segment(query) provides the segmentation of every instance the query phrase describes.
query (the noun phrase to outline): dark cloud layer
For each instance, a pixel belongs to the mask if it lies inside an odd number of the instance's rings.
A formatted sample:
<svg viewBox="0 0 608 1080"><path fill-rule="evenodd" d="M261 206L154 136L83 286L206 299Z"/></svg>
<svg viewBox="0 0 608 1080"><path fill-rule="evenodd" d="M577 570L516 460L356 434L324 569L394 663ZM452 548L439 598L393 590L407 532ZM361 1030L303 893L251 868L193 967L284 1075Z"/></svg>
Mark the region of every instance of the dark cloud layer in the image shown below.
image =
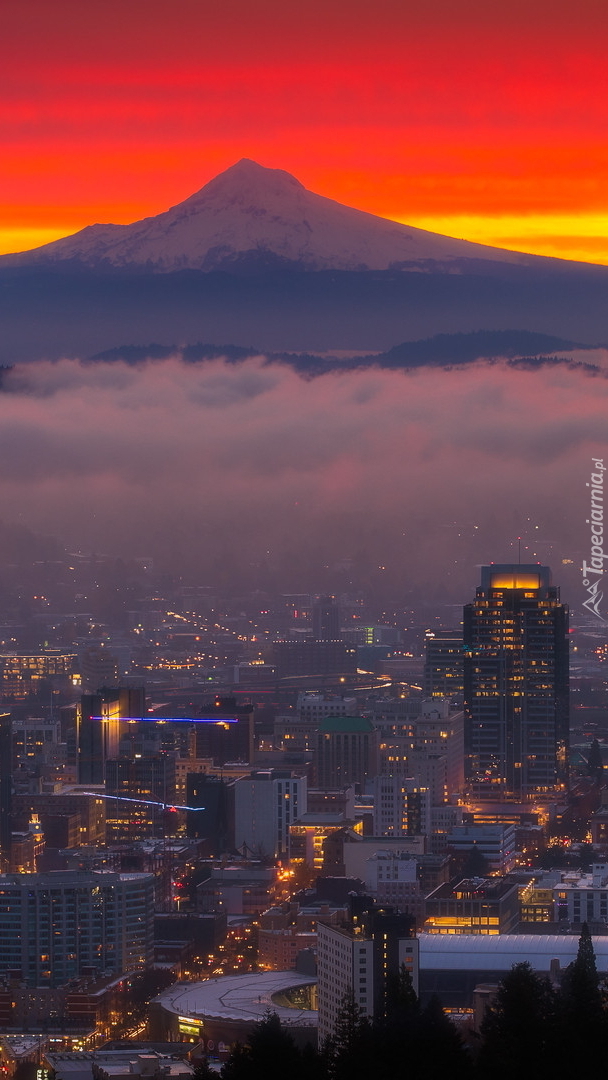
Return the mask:
<svg viewBox="0 0 608 1080"><path fill-rule="evenodd" d="M219 361L197 366L171 360L139 366L40 362L13 370L0 397L1 517L59 537L71 547L127 555L148 555L210 582L217 568L233 564L238 581L256 583L260 564L281 588L315 587L326 570L385 583L388 590L448 588L455 599L476 580L475 562L512 559L516 535L523 534L525 555L553 563L556 578L569 577L576 589L576 567L586 552L585 488L591 455L608 457L608 380L561 368L531 372L481 364L458 371L336 373L305 382L287 368L265 365L263 358L234 366Z"/></svg>

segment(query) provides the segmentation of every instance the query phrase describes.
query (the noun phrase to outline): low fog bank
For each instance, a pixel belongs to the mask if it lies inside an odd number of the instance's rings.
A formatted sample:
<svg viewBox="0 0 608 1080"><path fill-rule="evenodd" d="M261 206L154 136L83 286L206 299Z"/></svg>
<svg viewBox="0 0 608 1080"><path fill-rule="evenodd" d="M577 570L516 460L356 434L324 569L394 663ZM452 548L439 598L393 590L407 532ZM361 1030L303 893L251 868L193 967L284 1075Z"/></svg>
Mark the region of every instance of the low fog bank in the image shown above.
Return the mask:
<svg viewBox="0 0 608 1080"><path fill-rule="evenodd" d="M72 360L30 363L6 373L0 398L0 518L58 538L70 548L122 556L152 556L158 565L205 583L290 590L356 586L393 594L402 590L458 603L477 581L476 563L517 559L517 536L523 536L522 560L548 562L567 593L580 592L578 566L587 552L586 502L591 456L608 456L608 378L560 365L531 371L481 363L457 370L335 372L309 381L261 357L236 365L219 360L191 366L176 358L142 364L83 364Z"/></svg>

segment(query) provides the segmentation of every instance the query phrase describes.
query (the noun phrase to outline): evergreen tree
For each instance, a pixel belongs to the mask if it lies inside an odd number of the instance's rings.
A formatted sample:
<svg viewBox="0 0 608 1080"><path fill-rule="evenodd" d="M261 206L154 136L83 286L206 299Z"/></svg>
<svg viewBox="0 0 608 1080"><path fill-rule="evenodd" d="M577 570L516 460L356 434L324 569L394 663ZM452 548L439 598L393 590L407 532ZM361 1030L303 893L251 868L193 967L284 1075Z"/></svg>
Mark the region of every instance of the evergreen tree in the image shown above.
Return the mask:
<svg viewBox="0 0 608 1080"><path fill-rule="evenodd" d="M418 1030L418 1055L421 1066L421 1076L436 1077L465 1078L471 1073L470 1058L464 1047L460 1033L445 1013L437 995L433 995L420 1015Z"/></svg>
<svg viewBox="0 0 608 1080"><path fill-rule="evenodd" d="M579 1012L581 1020L586 1016L599 1015L603 1013L603 1004L592 939L587 923L583 922L581 929L576 959L566 969L562 982L562 999L566 1006Z"/></svg>
<svg viewBox="0 0 608 1080"><path fill-rule="evenodd" d="M355 999L354 993L350 991L345 996L337 1019L333 1037L324 1051L328 1059L328 1070L331 1080L369 1080L370 1074L374 1067L374 1057L375 1043L372 1026Z"/></svg>
<svg viewBox="0 0 608 1080"><path fill-rule="evenodd" d="M403 1071L404 1062L407 1062L408 1077L412 1080L428 1080L447 1075L457 1080L469 1076L471 1065L459 1033L444 1012L438 997L433 996L423 1010L414 990L411 975L403 964L400 971L387 980L385 1016L375 1018L376 1053L374 1063L374 1072L379 1080L395 1080Z"/></svg>
<svg viewBox="0 0 608 1080"><path fill-rule="evenodd" d="M217 1072L210 1068L206 1056L193 1063L194 1065L193 1080L217 1080Z"/></svg>
<svg viewBox="0 0 608 1080"><path fill-rule="evenodd" d="M250 1047L237 1042L233 1046L229 1055L221 1070L222 1080L251 1080L255 1077L254 1068L251 1058L251 1054Z"/></svg>
<svg viewBox="0 0 608 1080"><path fill-rule="evenodd" d="M520 1071L533 1076L550 1076L555 1061L554 1054L556 1023L556 998L548 979L536 974L528 963L515 964L500 985L495 1000L489 1008L481 1028L483 1042L478 1061L480 1076L491 1076L496 1080L514 1076Z"/></svg>
<svg viewBox="0 0 608 1080"><path fill-rule="evenodd" d="M386 980L385 1005L385 1017L383 1018L387 1025L399 1026L399 1028L410 1026L417 1018L419 1014L419 1002L414 988L411 973L403 963L397 973L391 973Z"/></svg>
<svg viewBox="0 0 608 1080"><path fill-rule="evenodd" d="M608 1017L606 1012L603 992L597 971L592 939L587 923L583 923L576 958L564 972L560 994L560 1040L562 1060L577 1068L589 1065L608 1052Z"/></svg>
<svg viewBox="0 0 608 1080"><path fill-rule="evenodd" d="M380 1080L391 1080L401 1072L404 1059L408 1061L408 1071L415 1077L418 1066L417 1041L420 1016L420 1008L418 998L415 992L411 976L405 965L401 965L399 972L389 975L387 979L383 1015L376 1015L373 1026L378 1053L375 1068Z"/></svg>
<svg viewBox="0 0 608 1080"><path fill-rule="evenodd" d="M302 1055L290 1034L283 1030L278 1015L269 1011L261 1022L256 1025L249 1038L248 1046L237 1044L230 1055L222 1070L222 1080L283 1080L287 1077L291 1080L303 1080Z"/></svg>

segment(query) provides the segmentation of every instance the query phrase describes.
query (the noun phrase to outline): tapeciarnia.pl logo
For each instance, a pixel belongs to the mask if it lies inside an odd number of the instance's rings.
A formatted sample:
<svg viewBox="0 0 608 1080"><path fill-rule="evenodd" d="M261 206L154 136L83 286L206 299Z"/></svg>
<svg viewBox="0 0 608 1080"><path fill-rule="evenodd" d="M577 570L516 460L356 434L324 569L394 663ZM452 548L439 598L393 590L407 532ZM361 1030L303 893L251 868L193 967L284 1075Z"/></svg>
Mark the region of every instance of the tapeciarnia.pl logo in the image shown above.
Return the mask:
<svg viewBox="0 0 608 1080"><path fill-rule="evenodd" d="M606 469L602 458L592 458L592 469L590 480L586 485L590 490L590 518L586 520L586 524L590 525L590 562L584 560L582 566L583 584L588 594L587 598L582 605L601 620L605 621L600 609L603 593L600 588L604 571L604 561L608 556L603 552L604 535L604 473Z"/></svg>

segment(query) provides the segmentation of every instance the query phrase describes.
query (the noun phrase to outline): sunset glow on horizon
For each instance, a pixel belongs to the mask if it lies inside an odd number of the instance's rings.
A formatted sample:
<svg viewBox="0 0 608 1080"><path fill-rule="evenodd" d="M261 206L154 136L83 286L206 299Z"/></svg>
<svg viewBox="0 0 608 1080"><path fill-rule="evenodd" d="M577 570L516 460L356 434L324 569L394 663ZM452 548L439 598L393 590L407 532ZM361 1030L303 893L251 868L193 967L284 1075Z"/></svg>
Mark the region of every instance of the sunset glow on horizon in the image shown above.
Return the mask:
<svg viewBox="0 0 608 1080"><path fill-rule="evenodd" d="M608 98L605 62L608 10L596 0L582 0L574 13L571 3L500 4L491 10L474 0L458 5L432 0L421 13L413 4L382 0L372 9L359 1L284 7L275 0L235 0L220 11L204 0L134 1L126 7L115 0L83 7L72 0L28 0L3 16L6 51L0 112L4 164L0 189L0 252L26 250L98 222L128 223L176 205L243 156L292 173L310 190L371 213L444 234L523 251L608 264Z"/></svg>

